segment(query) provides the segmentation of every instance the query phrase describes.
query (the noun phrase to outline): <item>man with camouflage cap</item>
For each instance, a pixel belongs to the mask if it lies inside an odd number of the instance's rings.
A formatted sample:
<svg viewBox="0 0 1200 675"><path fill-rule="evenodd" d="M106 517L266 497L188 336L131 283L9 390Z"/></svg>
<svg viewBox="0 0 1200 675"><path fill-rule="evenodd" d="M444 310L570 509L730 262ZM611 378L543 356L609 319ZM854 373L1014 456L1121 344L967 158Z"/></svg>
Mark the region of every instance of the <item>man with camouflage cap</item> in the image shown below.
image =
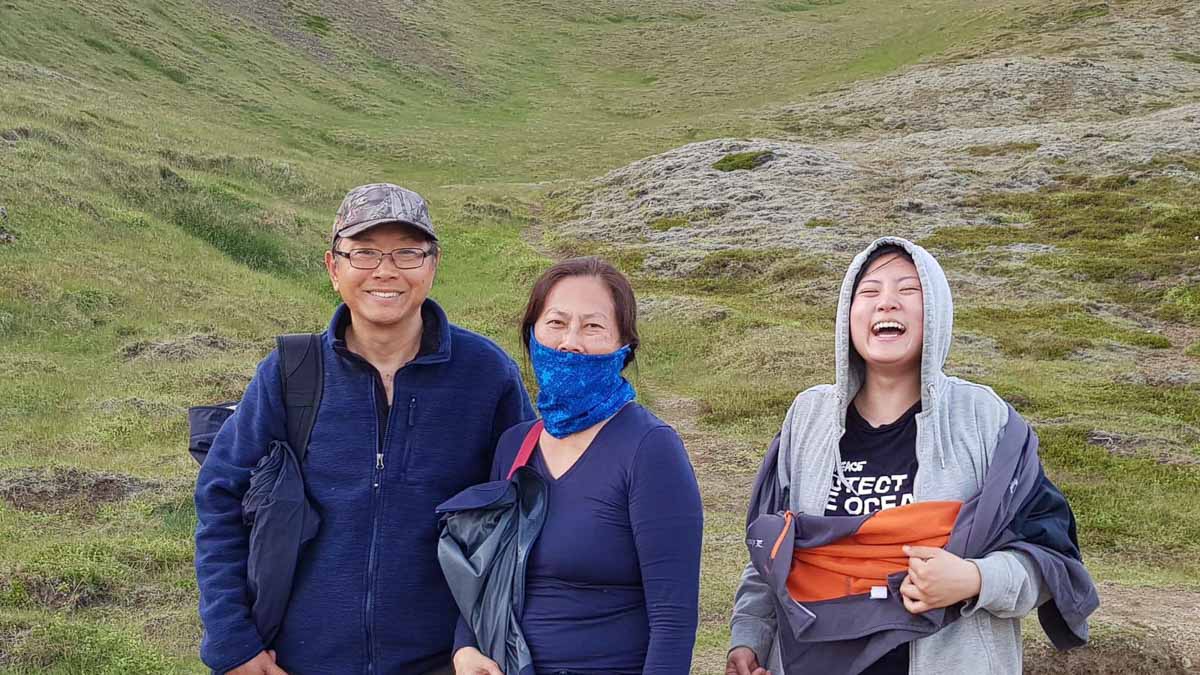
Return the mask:
<svg viewBox="0 0 1200 675"><path fill-rule="evenodd" d="M325 262L331 282L343 300L321 338L323 373L322 395L303 466L305 490L322 518L318 534L301 553L286 612L276 638L266 645L252 620L247 582L248 529L242 522L241 502L253 470L272 441L288 438L277 352L262 361L237 410L217 435L197 481L196 563L204 634L200 656L215 672L242 675L448 673L457 611L438 564L435 506L467 486L487 480L496 440L505 429L533 416L516 364L490 340L449 323L442 309L428 296L441 255L426 203L418 194L392 184L371 184L352 189L338 209Z"/></svg>

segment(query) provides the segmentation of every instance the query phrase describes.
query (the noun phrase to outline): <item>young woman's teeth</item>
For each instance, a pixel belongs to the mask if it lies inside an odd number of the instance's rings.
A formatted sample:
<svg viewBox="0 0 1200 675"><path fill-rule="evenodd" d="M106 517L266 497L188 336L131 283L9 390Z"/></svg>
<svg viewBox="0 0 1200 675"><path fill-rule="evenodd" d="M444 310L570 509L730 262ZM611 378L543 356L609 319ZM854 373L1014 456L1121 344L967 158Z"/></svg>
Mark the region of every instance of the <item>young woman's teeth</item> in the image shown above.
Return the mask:
<svg viewBox="0 0 1200 675"><path fill-rule="evenodd" d="M892 321L883 321L877 323L872 326L872 332L878 335L886 332L890 334L903 334L906 329L904 325L898 322Z"/></svg>
<svg viewBox="0 0 1200 675"><path fill-rule="evenodd" d="M388 292L382 291L368 291L368 293L376 297L390 299L399 297L400 293L393 291Z"/></svg>

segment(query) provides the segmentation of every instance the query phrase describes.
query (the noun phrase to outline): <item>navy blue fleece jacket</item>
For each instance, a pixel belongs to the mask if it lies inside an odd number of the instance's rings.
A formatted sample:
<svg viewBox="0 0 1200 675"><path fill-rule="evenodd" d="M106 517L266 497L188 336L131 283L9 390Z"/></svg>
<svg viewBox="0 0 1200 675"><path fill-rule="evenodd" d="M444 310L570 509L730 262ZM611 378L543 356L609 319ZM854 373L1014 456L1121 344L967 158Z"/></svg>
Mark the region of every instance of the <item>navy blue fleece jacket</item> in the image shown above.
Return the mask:
<svg viewBox="0 0 1200 675"><path fill-rule="evenodd" d="M308 494L321 516L320 532L301 554L286 616L274 644L279 665L292 675L421 672L448 662L458 612L436 559L437 529L436 505L468 486L487 479L494 447L504 430L534 416L513 359L491 341L449 323L439 306L429 299L423 308L425 344L418 356L395 375L393 403L381 424L377 406L383 393L376 369L346 348L343 334L350 319L348 308L339 306L323 336L324 390L303 470ZM205 631L201 647L201 659L218 673L237 667L265 648L251 618L246 575L249 530L242 523L241 502L253 468L274 440L287 438L277 353L272 352L260 365L236 411L217 436L197 479L196 567L200 590L200 612Z"/></svg>

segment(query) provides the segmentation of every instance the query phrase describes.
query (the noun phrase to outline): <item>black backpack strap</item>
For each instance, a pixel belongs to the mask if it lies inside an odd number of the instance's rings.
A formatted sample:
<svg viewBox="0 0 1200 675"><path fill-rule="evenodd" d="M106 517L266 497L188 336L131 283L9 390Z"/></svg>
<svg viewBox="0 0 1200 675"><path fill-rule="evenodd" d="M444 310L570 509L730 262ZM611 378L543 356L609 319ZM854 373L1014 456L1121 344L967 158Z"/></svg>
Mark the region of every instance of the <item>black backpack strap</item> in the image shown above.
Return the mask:
<svg viewBox="0 0 1200 675"><path fill-rule="evenodd" d="M287 439L299 462L303 463L306 457L309 439L317 414L323 389L323 366L320 334L305 333L282 335L277 338L287 422Z"/></svg>

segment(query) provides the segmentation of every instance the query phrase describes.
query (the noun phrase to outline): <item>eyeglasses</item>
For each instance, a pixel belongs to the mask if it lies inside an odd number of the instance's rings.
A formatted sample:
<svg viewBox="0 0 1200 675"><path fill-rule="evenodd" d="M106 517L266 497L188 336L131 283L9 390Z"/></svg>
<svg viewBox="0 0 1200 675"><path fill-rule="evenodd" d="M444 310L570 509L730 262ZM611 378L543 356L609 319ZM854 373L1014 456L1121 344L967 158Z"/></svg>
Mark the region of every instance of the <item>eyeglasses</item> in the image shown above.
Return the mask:
<svg viewBox="0 0 1200 675"><path fill-rule="evenodd" d="M333 250L334 254L348 259L351 266L357 269L369 270L378 268L381 264L384 257L390 257L394 266L399 269L412 269L421 267L426 257L435 255L434 251L417 248L402 248L386 252L377 249L367 248L355 248L348 252Z"/></svg>

